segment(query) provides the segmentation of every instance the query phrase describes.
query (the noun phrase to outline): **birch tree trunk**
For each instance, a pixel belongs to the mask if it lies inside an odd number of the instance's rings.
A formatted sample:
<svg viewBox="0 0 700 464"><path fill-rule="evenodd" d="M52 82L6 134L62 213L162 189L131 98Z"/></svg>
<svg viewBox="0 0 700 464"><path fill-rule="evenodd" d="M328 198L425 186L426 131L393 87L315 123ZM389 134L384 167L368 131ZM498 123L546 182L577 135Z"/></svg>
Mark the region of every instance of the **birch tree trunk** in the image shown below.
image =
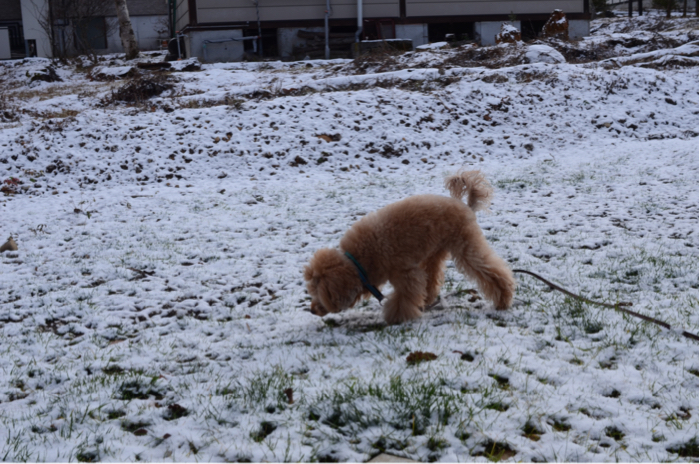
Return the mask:
<svg viewBox="0 0 700 464"><path fill-rule="evenodd" d="M115 0L117 16L118 18L120 35L121 41L126 55L126 59L129 60L136 58L139 54L139 50L131 23L127 6L126 0Z"/></svg>

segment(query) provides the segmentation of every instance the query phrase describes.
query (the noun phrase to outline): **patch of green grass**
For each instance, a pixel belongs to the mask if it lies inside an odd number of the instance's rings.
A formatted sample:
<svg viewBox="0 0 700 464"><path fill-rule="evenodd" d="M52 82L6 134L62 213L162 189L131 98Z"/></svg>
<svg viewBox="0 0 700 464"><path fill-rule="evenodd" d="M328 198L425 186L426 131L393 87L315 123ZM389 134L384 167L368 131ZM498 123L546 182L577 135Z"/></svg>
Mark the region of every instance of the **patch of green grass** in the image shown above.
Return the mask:
<svg viewBox="0 0 700 464"><path fill-rule="evenodd" d="M278 426L275 422L263 421L260 426L257 430L251 433L251 437L255 442L259 443L263 441L276 430Z"/></svg>
<svg viewBox="0 0 700 464"><path fill-rule="evenodd" d="M488 403L485 407L485 409L493 410L501 412L505 412L509 409L509 405L504 403L500 401L496 401L494 402Z"/></svg>
<svg viewBox="0 0 700 464"><path fill-rule="evenodd" d="M314 421L318 421L321 417L320 413L318 411L311 409L313 410L310 410L307 416L308 420Z"/></svg>
<svg viewBox="0 0 700 464"><path fill-rule="evenodd" d="M611 369L615 368L616 364L616 360L617 361L615 357L612 357L611 359L605 360L599 362L599 366L603 369Z"/></svg>
<svg viewBox="0 0 700 464"><path fill-rule="evenodd" d="M392 436L382 435L371 444L372 448L380 452L385 452L388 450L395 450L400 451L404 449L410 445L409 441L405 439L400 439Z"/></svg>
<svg viewBox="0 0 700 464"><path fill-rule="evenodd" d="M424 435L429 425L445 425L448 421L460 408L460 397L452 390L446 387L441 379L426 381L413 381L404 379L400 376L392 376L388 383L359 384L355 379L328 393L322 393L310 410L309 419L320 418L322 423L334 429L341 429L348 432L360 430L381 423L388 423L398 430L408 430L413 436Z"/></svg>
<svg viewBox="0 0 700 464"><path fill-rule="evenodd" d="M162 399L165 395L165 391L157 385L158 381L158 377L153 376L149 381L143 378L138 378L121 383L115 392L113 396L117 399L128 401L135 399L143 400L147 399L151 396L158 400Z"/></svg>
<svg viewBox="0 0 700 464"><path fill-rule="evenodd" d="M538 427L530 420L521 428L523 436L533 441L540 441L541 435L545 433Z"/></svg>
<svg viewBox="0 0 700 464"><path fill-rule="evenodd" d="M443 438L438 437L434 436L431 436L426 443L426 447L432 451L435 452L442 450L448 447L448 441Z"/></svg>
<svg viewBox="0 0 700 464"><path fill-rule="evenodd" d="M357 328L357 331L362 333L375 332L381 331L387 328L386 324L384 323L379 322L377 323L373 323L367 324Z"/></svg>
<svg viewBox="0 0 700 464"><path fill-rule="evenodd" d="M619 441L623 439L625 435L620 429L615 426L609 426L604 429L604 431L605 435L617 441Z"/></svg>
<svg viewBox="0 0 700 464"><path fill-rule="evenodd" d="M229 384L224 387L215 389L215 395L220 396L230 396L237 395L238 391L239 390L234 388Z"/></svg>
<svg viewBox="0 0 700 464"><path fill-rule="evenodd" d="M566 296L562 305L561 306L561 311L564 313L565 317L571 319L582 318L586 315L587 309L585 303L580 300L567 296Z"/></svg>
<svg viewBox="0 0 700 464"><path fill-rule="evenodd" d="M125 411L119 410L113 410L108 412L107 413L107 417L109 420L113 420L117 419L126 415Z"/></svg>
<svg viewBox="0 0 700 464"><path fill-rule="evenodd" d="M84 450L76 453L76 460L79 462L96 462L100 460L99 452L92 450Z"/></svg>
<svg viewBox="0 0 700 464"><path fill-rule="evenodd" d="M341 428L347 424L346 415L339 409L334 409L330 414L323 419L322 423L323 423L335 429Z"/></svg>
<svg viewBox="0 0 700 464"><path fill-rule="evenodd" d="M551 418L549 422L553 429L554 430L558 432L566 432L570 430L571 430L571 425L562 420L554 418Z"/></svg>
<svg viewBox="0 0 700 464"><path fill-rule="evenodd" d="M470 433L464 428L460 426L455 433L455 437L461 441L465 441L469 439L471 437L471 433Z"/></svg>
<svg viewBox="0 0 700 464"><path fill-rule="evenodd" d="M490 440L483 444L484 450L481 452L475 454L472 456L483 456L493 462L497 462L509 459L515 456L518 453L508 443L502 442L495 442Z"/></svg>
<svg viewBox="0 0 700 464"><path fill-rule="evenodd" d="M494 182L494 187L500 190L501 189L512 191L515 190L522 190L533 186L535 183L533 179L525 178L509 178L507 179L500 179Z"/></svg>
<svg viewBox="0 0 700 464"><path fill-rule="evenodd" d="M123 368L117 365L110 365L103 368L102 367L102 372L107 375L115 375L120 374L124 372Z"/></svg>
<svg viewBox="0 0 700 464"><path fill-rule="evenodd" d="M151 425L150 423L142 421L134 421L136 422L128 421L123 421L121 425L122 430L132 433L136 432L138 430L143 429Z"/></svg>
<svg viewBox="0 0 700 464"><path fill-rule="evenodd" d="M568 324L572 324L582 330L585 334L592 335L596 334L604 330L605 324L599 318L602 316L596 316L591 306L584 302L567 296L559 307L557 313L557 317L563 319ZM557 326L557 341L570 341L570 336L565 336L561 333L561 329Z"/></svg>
<svg viewBox="0 0 700 464"><path fill-rule="evenodd" d="M294 376L284 371L281 367L277 366L271 370L256 372L251 379L241 385L241 396L246 406L254 408L268 407L270 404L279 409L285 409L288 399L285 390L293 387Z"/></svg>
<svg viewBox="0 0 700 464"><path fill-rule="evenodd" d="M170 404L167 408L163 416L164 419L168 421L172 421L182 417L188 416L190 412L189 410L183 407L178 404Z"/></svg>
<svg viewBox="0 0 700 464"><path fill-rule="evenodd" d="M496 374L491 374L493 375L489 375L498 383L499 388L504 389L506 390L510 388L509 382L509 378L507 377Z"/></svg>

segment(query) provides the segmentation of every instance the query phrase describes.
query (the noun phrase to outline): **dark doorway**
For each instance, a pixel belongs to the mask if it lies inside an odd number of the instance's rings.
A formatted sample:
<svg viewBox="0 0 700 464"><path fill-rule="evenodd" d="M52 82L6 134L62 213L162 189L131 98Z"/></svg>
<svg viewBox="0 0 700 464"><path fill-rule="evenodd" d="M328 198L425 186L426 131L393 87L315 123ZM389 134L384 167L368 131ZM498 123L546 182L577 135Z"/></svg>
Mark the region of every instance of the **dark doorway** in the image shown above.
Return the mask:
<svg viewBox="0 0 700 464"><path fill-rule="evenodd" d="M263 57L274 57L278 56L277 33L277 28L262 28L261 32L262 34L262 47ZM243 34L245 37L258 36L258 28L252 29L244 29ZM244 43L244 51L252 53L253 51L253 40L246 40ZM260 40L256 46L260 47ZM261 53L258 49L258 55Z"/></svg>
<svg viewBox="0 0 700 464"><path fill-rule="evenodd" d="M372 19L370 20L364 20L362 35L363 40L380 40L395 39L395 25L392 19Z"/></svg>
<svg viewBox="0 0 700 464"><path fill-rule="evenodd" d="M474 22L451 22L449 23L436 23L428 24L428 37L430 42L439 42L447 40L448 33L452 35L452 40L458 41L471 40L474 38Z"/></svg>
<svg viewBox="0 0 700 464"><path fill-rule="evenodd" d="M522 20L521 23L521 36L523 41L531 41L538 38L546 22L545 20Z"/></svg>

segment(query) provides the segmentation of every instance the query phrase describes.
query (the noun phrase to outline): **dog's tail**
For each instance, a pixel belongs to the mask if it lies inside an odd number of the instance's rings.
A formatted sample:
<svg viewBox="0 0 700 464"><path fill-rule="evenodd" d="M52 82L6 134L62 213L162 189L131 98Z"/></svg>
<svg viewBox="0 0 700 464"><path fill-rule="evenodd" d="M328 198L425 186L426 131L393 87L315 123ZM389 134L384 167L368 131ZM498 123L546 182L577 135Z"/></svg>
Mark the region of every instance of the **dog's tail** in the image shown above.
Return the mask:
<svg viewBox="0 0 700 464"><path fill-rule="evenodd" d="M490 206L493 190L490 184L480 171L461 171L454 175L448 176L445 180L445 186L448 190L453 198L462 200L465 195L468 197L467 204L473 211L486 210Z"/></svg>

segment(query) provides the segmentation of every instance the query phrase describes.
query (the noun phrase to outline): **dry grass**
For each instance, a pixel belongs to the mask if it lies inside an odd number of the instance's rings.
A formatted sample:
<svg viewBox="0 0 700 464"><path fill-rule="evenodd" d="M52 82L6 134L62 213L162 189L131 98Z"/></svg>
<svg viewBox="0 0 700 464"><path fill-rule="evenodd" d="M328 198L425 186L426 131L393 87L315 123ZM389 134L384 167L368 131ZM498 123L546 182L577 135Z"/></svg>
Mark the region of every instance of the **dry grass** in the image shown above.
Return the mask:
<svg viewBox="0 0 700 464"><path fill-rule="evenodd" d="M381 46L373 49L360 55L354 59L352 65L355 69L356 74L365 74L369 72L377 73L394 71L403 67L399 62L398 57L405 53L385 44Z"/></svg>
<svg viewBox="0 0 700 464"><path fill-rule="evenodd" d="M117 88L116 90L112 89L111 93L101 100L101 105L108 105L120 102L136 104L143 104L149 99L159 95L168 90L172 89L173 85L170 81L170 75L165 73L156 73L154 74L147 74L136 76Z"/></svg>
<svg viewBox="0 0 700 464"><path fill-rule="evenodd" d="M58 97L69 95L78 95L81 97L93 97L105 89L113 86L113 84L107 83L90 83L80 82L80 83L60 85L43 86L38 88L24 88L15 92L8 91L6 95L16 101L26 101L36 99L43 101Z"/></svg>
<svg viewBox="0 0 700 464"><path fill-rule="evenodd" d="M490 47L474 47L476 46L461 47L459 51L447 59L444 64L449 66L468 67L478 67L482 66L492 69L514 66L523 63L524 59L524 50L522 44L515 44L508 47L500 47L496 46Z"/></svg>
<svg viewBox="0 0 700 464"><path fill-rule="evenodd" d="M38 116L43 119L62 119L74 117L80 113L76 110L66 109L62 109L57 111L48 111L39 113Z"/></svg>
<svg viewBox="0 0 700 464"><path fill-rule="evenodd" d="M237 110L241 109L244 100L234 98L229 96L226 96L220 99L189 99L182 101L180 101L178 107L181 109L189 109L208 108L218 106L228 106Z"/></svg>

